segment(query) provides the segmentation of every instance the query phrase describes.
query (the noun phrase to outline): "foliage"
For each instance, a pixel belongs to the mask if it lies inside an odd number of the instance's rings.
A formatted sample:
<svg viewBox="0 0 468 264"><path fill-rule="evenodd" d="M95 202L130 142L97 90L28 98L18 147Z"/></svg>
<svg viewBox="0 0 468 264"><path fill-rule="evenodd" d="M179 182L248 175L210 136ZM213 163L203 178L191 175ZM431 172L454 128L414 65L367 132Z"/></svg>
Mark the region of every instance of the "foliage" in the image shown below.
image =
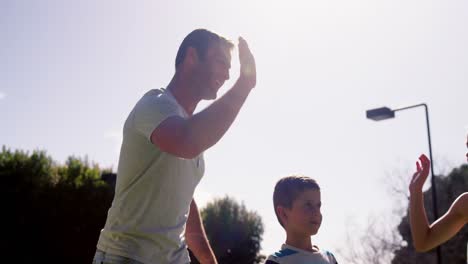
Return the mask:
<svg viewBox="0 0 468 264"><path fill-rule="evenodd" d="M0 171L2 202L6 213L4 217L7 227L3 240L5 244L3 248L10 256L14 256L15 263L30 263L43 261L49 263L91 263L100 230L104 225L105 218L113 196L113 188L101 179L101 174L106 171L100 169L98 165L90 165L86 158L82 159L71 156L64 165L59 165L48 156L45 151L35 151L31 154L20 150L12 151L3 146L0 155Z"/></svg>
<svg viewBox="0 0 468 264"><path fill-rule="evenodd" d="M244 204L239 204L233 199L227 196L221 199L216 199L201 210L201 214L206 232L211 245L219 263L228 264L244 264L261 263L266 257L259 254L262 237L264 230L263 224L261 218L256 212L247 210ZM199 263L192 254L192 263Z"/></svg>

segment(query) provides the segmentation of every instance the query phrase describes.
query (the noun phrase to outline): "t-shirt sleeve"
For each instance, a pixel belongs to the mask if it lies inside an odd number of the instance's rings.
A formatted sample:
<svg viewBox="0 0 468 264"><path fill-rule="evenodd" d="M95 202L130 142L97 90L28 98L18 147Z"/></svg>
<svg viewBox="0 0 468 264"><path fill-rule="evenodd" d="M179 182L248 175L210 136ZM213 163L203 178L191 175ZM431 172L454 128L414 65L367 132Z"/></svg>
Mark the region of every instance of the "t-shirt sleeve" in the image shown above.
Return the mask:
<svg viewBox="0 0 468 264"><path fill-rule="evenodd" d="M338 263L334 256L331 252L327 251L326 250L326 254L328 258L329 262L329 263L334 264L338 264Z"/></svg>
<svg viewBox="0 0 468 264"><path fill-rule="evenodd" d="M281 264L275 260L273 259L275 259L274 255L269 255L265 263L263 264Z"/></svg>
<svg viewBox="0 0 468 264"><path fill-rule="evenodd" d="M178 106L171 100L166 96L148 96L141 99L137 104L134 111L134 118L133 122L134 128L145 136L149 140L151 140L151 135L156 128L166 119L171 116L181 115L179 109L178 111Z"/></svg>

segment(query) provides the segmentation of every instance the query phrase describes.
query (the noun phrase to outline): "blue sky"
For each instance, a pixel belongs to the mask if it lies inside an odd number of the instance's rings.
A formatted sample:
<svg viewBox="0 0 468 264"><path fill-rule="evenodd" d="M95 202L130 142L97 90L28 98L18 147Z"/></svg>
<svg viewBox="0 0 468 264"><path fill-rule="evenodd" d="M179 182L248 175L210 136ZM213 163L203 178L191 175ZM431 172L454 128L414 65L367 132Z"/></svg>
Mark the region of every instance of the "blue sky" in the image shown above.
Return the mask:
<svg viewBox="0 0 468 264"><path fill-rule="evenodd" d="M397 224L392 212L402 200L389 192L392 183L410 178L416 158L428 148L423 108L398 112L395 119L376 123L365 118L365 110L382 106L401 107L425 102L429 105L435 172L443 173L466 162L464 144L468 130L468 37L465 27L468 23L468 3L464 1L347 1L343 0L325 1L149 1L7 1L0 2L0 121L0 144L23 150L43 149L61 163L70 155L85 156L105 167L117 168L122 125L133 105L147 90L166 86L174 72L174 59L180 42L192 29L204 27L236 41L239 34L247 40L257 60L258 83L232 127L218 144L206 152L206 174L196 192L196 198L203 204L215 197L230 195L261 215L266 229L262 245L264 254L276 250L284 241L284 233L275 218L271 200L273 187L280 177L295 173L312 176L321 184L324 222L313 242L332 251L346 247L344 237L352 222L364 227L369 216L377 216L391 227ZM237 50L233 52L231 79L219 93L230 87L238 74ZM203 101L197 111L210 104Z"/></svg>

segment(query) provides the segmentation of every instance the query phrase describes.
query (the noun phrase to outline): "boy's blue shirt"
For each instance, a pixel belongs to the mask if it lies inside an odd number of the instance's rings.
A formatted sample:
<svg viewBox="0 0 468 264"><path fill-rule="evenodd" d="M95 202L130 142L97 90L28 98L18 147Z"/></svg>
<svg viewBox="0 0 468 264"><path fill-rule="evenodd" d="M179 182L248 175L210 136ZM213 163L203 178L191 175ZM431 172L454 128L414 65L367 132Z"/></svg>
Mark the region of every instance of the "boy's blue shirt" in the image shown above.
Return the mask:
<svg viewBox="0 0 468 264"><path fill-rule="evenodd" d="M265 264L338 264L334 256L331 252L323 250L319 250L318 252L311 252L307 251L287 245L288 244L283 244L280 251L274 253L268 256Z"/></svg>

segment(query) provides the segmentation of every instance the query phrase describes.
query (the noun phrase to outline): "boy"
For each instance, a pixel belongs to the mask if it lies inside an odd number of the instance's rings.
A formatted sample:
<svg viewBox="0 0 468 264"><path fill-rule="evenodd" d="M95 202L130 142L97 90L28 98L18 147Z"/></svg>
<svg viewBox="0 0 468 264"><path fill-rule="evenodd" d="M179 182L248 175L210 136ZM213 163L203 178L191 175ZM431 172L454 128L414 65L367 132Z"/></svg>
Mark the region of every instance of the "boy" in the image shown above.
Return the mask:
<svg viewBox="0 0 468 264"><path fill-rule="evenodd" d="M321 205L320 187L315 180L305 176L289 176L281 179L276 184L273 196L274 209L279 222L286 232L287 237L286 242L282 245L281 250L269 256L264 264L301 264L305 263L310 264L338 264L332 253L319 249L316 245L312 245L311 236L317 234L319 228L322 220L322 216L320 211Z"/></svg>

